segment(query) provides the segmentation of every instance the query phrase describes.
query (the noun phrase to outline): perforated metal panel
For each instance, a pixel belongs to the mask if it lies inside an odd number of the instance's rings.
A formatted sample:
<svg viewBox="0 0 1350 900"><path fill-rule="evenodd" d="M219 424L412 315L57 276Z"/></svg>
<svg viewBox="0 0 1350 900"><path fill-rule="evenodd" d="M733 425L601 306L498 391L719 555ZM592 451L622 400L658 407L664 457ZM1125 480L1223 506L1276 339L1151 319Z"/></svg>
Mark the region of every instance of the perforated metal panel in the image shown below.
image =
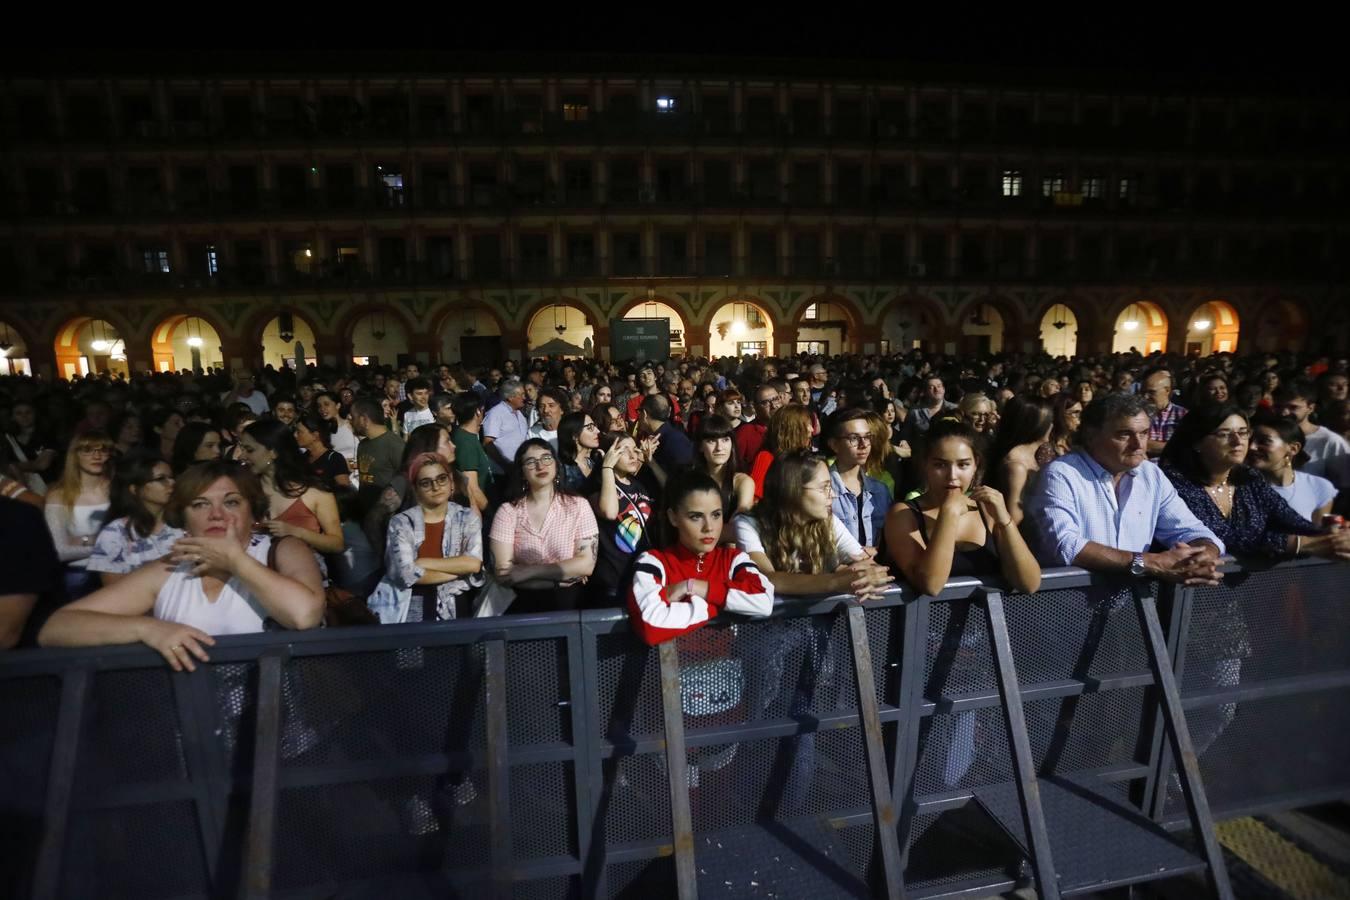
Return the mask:
<svg viewBox="0 0 1350 900"><path fill-rule="evenodd" d="M599 704L601 733L610 740L660 736L664 728L661 709L659 668L656 654L627 632L597 635L596 644L598 667L595 689Z"/></svg>
<svg viewBox="0 0 1350 900"><path fill-rule="evenodd" d="M178 714L170 684L170 671L165 667L158 669L142 669L106 672L96 675L91 688L87 722L81 745L77 771L77 783L82 793L95 793L103 789L137 783L179 781L187 778Z"/></svg>
<svg viewBox="0 0 1350 900"><path fill-rule="evenodd" d="M0 730L0 846L6 848L0 854L0 896L20 896L36 854L56 727L60 693L60 680L52 675L0 680L0 720L6 724Z"/></svg>
<svg viewBox="0 0 1350 900"><path fill-rule="evenodd" d="M162 898L207 893L210 887L202 847L202 841L191 802L171 802L73 813L61 883L62 896L82 900L91 897Z"/></svg>
<svg viewBox="0 0 1350 900"><path fill-rule="evenodd" d="M611 864L607 869L608 895L613 900L665 900L676 897L674 857L665 856L654 859Z"/></svg>
<svg viewBox="0 0 1350 900"><path fill-rule="evenodd" d="M1346 736L1350 734L1350 690L1341 689L1204 707L1187 711L1188 726L1194 738L1209 738L1207 749L1198 757L1208 801L1218 818L1227 810L1278 800L1283 795L1312 792L1350 796L1350 752L1346 748ZM1174 775L1169 781L1167 819L1181 819L1186 813L1179 784Z"/></svg>
<svg viewBox="0 0 1350 900"><path fill-rule="evenodd" d="M597 805L597 816L602 818L606 845L659 840L670 843L672 830L668 781L664 753L655 753L614 758L606 761L603 767L603 785Z"/></svg>
<svg viewBox="0 0 1350 900"><path fill-rule="evenodd" d="M568 664L565 641L560 639L512 642L508 650L506 672L509 739L512 746L562 742L571 740Z"/></svg>
<svg viewBox="0 0 1350 900"><path fill-rule="evenodd" d="M993 879L1015 877L1022 859L1020 852L997 823L975 802L960 808L941 813L916 816L912 826L909 859L905 874L906 887L911 891L975 879Z"/></svg>
<svg viewBox="0 0 1350 900"><path fill-rule="evenodd" d="M572 782L572 767L563 762L513 766L510 771L511 822L530 822L530 828L512 828L512 848L516 860L577 854L577 844L572 812L576 802Z"/></svg>
<svg viewBox="0 0 1350 900"><path fill-rule="evenodd" d="M1182 688L1185 695L1215 688L1207 663L1217 658L1242 658L1241 683L1252 684L1276 679L1338 671L1350 671L1350 612L1344 575L1337 566L1316 566L1227 576L1223 586L1195 591Z"/></svg>
<svg viewBox="0 0 1350 900"><path fill-rule="evenodd" d="M253 747L255 736L256 698L258 679L258 665L253 662L210 665L199 671L211 680L211 688L214 699L210 719L213 723L214 749L221 754L225 770L236 776L244 776L251 770Z"/></svg>
<svg viewBox="0 0 1350 900"><path fill-rule="evenodd" d="M512 900L572 900L581 896L580 880L576 878L565 876L550 878L515 882L512 887Z"/></svg>

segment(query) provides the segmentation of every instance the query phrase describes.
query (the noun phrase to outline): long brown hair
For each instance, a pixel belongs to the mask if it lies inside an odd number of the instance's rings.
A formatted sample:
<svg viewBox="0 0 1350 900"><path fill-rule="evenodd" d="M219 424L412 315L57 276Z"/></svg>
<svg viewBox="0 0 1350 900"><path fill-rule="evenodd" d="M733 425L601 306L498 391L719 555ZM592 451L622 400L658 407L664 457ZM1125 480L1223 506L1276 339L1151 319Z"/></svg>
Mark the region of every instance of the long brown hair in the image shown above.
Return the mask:
<svg viewBox="0 0 1350 900"><path fill-rule="evenodd" d="M53 487L53 492L68 510L73 508L81 492L82 480L78 462L79 451L100 447L113 451L115 447L113 440L106 434L100 431L91 431L75 438L70 444L67 450L61 477ZM112 456L108 455L102 477L107 483L111 483Z"/></svg>
<svg viewBox="0 0 1350 900"><path fill-rule="evenodd" d="M767 556L778 571L806 574L832 573L838 565L831 517L820 520L810 518L804 512L801 500L808 482L826 466L823 459L807 450L797 450L778 456L766 474L763 498L753 511Z"/></svg>
<svg viewBox="0 0 1350 900"><path fill-rule="evenodd" d="M812 421L810 412L803 406L793 404L785 406L774 412L769 421L765 435L764 450L779 456L783 454L808 449L812 438Z"/></svg>

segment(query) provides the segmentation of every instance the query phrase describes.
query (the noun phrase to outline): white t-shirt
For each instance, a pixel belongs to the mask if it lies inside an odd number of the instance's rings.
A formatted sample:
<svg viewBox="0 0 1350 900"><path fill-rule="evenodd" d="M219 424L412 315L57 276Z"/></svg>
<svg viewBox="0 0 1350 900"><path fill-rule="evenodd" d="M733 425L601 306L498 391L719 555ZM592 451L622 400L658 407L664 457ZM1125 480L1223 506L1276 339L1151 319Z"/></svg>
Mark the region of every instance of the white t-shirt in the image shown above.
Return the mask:
<svg viewBox="0 0 1350 900"><path fill-rule="evenodd" d="M1287 486L1273 485L1275 492L1285 499L1291 508L1300 515L1311 520L1315 511L1326 503L1334 500L1337 495L1337 488L1327 479L1301 471L1295 471L1293 483ZM1321 524L1314 521L1315 526Z"/></svg>
<svg viewBox="0 0 1350 900"><path fill-rule="evenodd" d="M429 408L419 409L408 409L403 414L403 432L405 436L411 434L413 430L422 425L435 422L435 416Z"/></svg>
<svg viewBox="0 0 1350 900"><path fill-rule="evenodd" d="M270 407L267 397L259 390L255 388L247 397L235 394L235 401L242 403L249 407L259 418L269 411ZM229 398L228 392L224 397Z"/></svg>
<svg viewBox="0 0 1350 900"><path fill-rule="evenodd" d="M537 438L550 442L556 455L558 451L558 434L557 430L550 430L546 429L541 420L530 427L529 432L530 438Z"/></svg>
<svg viewBox="0 0 1350 900"><path fill-rule="evenodd" d="M1306 437L1304 445L1304 452L1308 455L1310 462L1316 462L1342 455L1350 455L1350 445L1341 435L1323 426L1319 426L1316 431Z"/></svg>
<svg viewBox="0 0 1350 900"><path fill-rule="evenodd" d="M746 553L765 552L764 546L760 536L758 520L751 515L743 514L735 517L733 521L737 547ZM864 555L864 551L854 536L850 534L838 517L832 514L831 521L836 551L840 564L850 562Z"/></svg>

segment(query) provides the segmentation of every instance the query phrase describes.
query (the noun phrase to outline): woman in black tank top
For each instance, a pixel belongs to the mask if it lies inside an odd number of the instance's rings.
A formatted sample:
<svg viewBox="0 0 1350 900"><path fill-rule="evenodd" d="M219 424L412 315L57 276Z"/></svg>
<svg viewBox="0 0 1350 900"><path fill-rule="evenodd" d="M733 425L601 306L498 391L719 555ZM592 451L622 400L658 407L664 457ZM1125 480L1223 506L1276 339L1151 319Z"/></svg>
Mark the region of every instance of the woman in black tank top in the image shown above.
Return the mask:
<svg viewBox="0 0 1350 900"><path fill-rule="evenodd" d="M978 484L983 463L980 438L967 424L944 420L930 428L919 459L926 489L918 497L893 506L886 521L886 543L901 574L922 593L936 595L953 575L1003 575L1013 589L1033 593L1040 585L1040 568L1011 519L1001 492Z"/></svg>

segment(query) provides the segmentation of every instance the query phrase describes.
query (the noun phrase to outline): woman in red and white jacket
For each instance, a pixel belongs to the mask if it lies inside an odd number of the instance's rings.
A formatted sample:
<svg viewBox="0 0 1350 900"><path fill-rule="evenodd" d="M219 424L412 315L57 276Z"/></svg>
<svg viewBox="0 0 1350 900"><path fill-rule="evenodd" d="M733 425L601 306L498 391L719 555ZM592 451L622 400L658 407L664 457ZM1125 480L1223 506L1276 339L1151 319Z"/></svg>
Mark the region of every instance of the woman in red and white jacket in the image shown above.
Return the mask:
<svg viewBox="0 0 1350 900"><path fill-rule="evenodd" d="M667 521L674 538L662 548L646 551L637 558L627 604L635 632L649 645L661 643L703 626L723 611L753 616L767 616L772 612L774 594L772 585L746 553L732 546L719 546L725 513L720 486L703 472L692 471L683 473L666 485Z"/></svg>

